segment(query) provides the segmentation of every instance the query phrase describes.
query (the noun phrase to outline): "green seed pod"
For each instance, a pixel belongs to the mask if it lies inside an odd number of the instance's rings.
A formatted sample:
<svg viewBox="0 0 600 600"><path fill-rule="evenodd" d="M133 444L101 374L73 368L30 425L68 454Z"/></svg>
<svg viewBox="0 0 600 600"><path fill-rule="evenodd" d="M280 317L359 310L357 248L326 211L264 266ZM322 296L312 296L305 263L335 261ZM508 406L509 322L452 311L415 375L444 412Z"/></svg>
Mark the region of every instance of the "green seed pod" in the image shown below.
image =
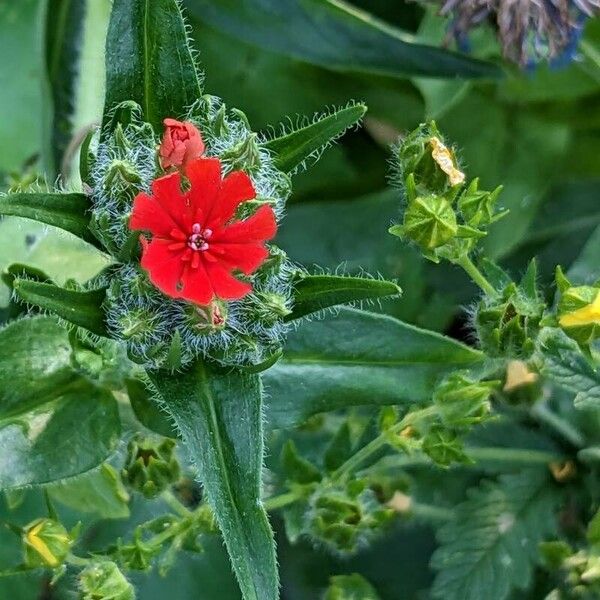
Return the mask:
<svg viewBox="0 0 600 600"><path fill-rule="evenodd" d="M201 306L191 304L185 307L184 311L186 324L196 333L209 335L221 331L225 326L227 322L228 310L226 302L216 300L209 306Z"/></svg>
<svg viewBox="0 0 600 600"><path fill-rule="evenodd" d="M25 557L24 562L29 568L44 567L56 568L63 564L70 551L73 539L62 524L52 519L42 518L34 521L24 528L22 538Z"/></svg>
<svg viewBox="0 0 600 600"><path fill-rule="evenodd" d="M327 591L324 600L379 600L378 594L368 581L358 574L352 574L350 575L343 575L331 577L330 582L330 586Z"/></svg>
<svg viewBox="0 0 600 600"><path fill-rule="evenodd" d="M413 241L426 250L432 250L444 245L456 236L458 229L456 215L450 202L444 196L427 196L425 197L417 197L414 201L410 202L404 214L404 220L402 226L395 226L390 229L390 233Z"/></svg>
<svg viewBox="0 0 600 600"><path fill-rule="evenodd" d="M456 157L452 149L447 147L434 121L432 121L421 125L407 136L402 141L395 149L394 154L396 175L400 178L398 182L401 187L406 186L406 180L409 175L413 176L416 189L419 195L442 195L451 187L462 184L464 180L464 174L458 169Z"/></svg>
<svg viewBox="0 0 600 600"><path fill-rule="evenodd" d="M437 387L434 393L434 402L438 406L440 416L444 424L451 427L460 427L467 426L482 422L490 413L490 395L499 382L495 381L488 381L482 382L474 380L466 374L458 372L452 374Z"/></svg>
<svg viewBox="0 0 600 600"><path fill-rule="evenodd" d="M488 225L496 221L506 215L508 211L496 213L496 204L502 189L501 185L491 192L478 189L479 180L476 177L469 185L461 195L458 201L458 206L464 220L470 227L479 227Z"/></svg>
<svg viewBox="0 0 600 600"><path fill-rule="evenodd" d="M138 491L148 498L154 498L179 479L180 475L180 467L175 454L175 441L168 438L159 439L153 436L145 436L138 434L129 442L126 464L122 471L122 480L132 489Z"/></svg>
<svg viewBox="0 0 600 600"><path fill-rule="evenodd" d="M107 561L103 561L92 564L81 572L79 576L80 592L80 600L135 600L135 592L134 587L130 584L114 562Z"/></svg>

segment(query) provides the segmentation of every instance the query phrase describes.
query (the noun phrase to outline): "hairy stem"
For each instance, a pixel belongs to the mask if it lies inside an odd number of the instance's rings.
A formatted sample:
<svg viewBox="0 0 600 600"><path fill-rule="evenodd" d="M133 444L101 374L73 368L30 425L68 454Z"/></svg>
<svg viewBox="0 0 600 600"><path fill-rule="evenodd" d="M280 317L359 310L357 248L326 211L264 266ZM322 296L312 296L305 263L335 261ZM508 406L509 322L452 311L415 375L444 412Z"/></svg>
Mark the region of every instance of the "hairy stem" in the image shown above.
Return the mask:
<svg viewBox="0 0 600 600"><path fill-rule="evenodd" d="M485 294L493 298L498 297L498 293L466 254L454 263L463 268L475 284L479 286Z"/></svg>
<svg viewBox="0 0 600 600"><path fill-rule="evenodd" d="M397 435L406 428L425 418L435 414L437 407L429 407L424 409L408 413L402 420L381 434L379 436L359 450L337 469L331 476L331 480L339 480L349 475L354 471L365 461L376 452L388 444L392 436Z"/></svg>

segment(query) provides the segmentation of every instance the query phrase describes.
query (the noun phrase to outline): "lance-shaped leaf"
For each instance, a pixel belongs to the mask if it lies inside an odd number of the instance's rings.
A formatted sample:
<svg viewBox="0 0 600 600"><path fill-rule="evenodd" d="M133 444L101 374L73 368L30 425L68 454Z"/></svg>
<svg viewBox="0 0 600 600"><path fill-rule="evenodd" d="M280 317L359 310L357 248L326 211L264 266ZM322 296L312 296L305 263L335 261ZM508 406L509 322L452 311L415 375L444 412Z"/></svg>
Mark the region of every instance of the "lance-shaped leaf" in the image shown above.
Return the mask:
<svg viewBox="0 0 600 600"><path fill-rule="evenodd" d="M269 395L267 407L267 423L271 428L288 427L302 423L313 414L358 405L375 405L425 403L430 401L437 382L450 371L480 366L485 358L481 352L439 334L412 326L390 317L342 307L337 316L326 320L305 323L289 336L283 358L262 376Z"/></svg>
<svg viewBox="0 0 600 600"><path fill-rule="evenodd" d="M367 107L363 104L356 104L321 115L316 116L312 123L271 139L264 143L264 147L273 152L275 165L284 172L293 172L302 167L308 159L317 158L325 148L339 137L349 128L359 122L367 111Z"/></svg>
<svg viewBox="0 0 600 600"><path fill-rule="evenodd" d="M114 449L119 437L120 423L117 405L111 394L91 384L72 368L68 332L52 317L39 316L17 320L0 331L0 449L0 489L45 483L64 479L90 470L98 466Z"/></svg>
<svg viewBox="0 0 600 600"><path fill-rule="evenodd" d="M76 157L78 148L90 127L97 123L101 116L104 85L103 51L111 6L111 0L45 0L43 20L44 34L44 59L45 81L49 96L44 104L46 128L45 135L45 161L47 171L54 174L60 171L64 178L68 176L72 160Z"/></svg>
<svg viewBox="0 0 600 600"><path fill-rule="evenodd" d="M107 332L104 312L102 308L106 293L105 288L87 291L80 291L62 288L51 283L46 283L25 279L15 278L12 285L15 294L29 305L34 305L52 313L77 326L82 327L97 335L106 336Z"/></svg>
<svg viewBox="0 0 600 600"><path fill-rule="evenodd" d="M201 87L181 12L177 0L114 0L107 39L106 56L106 73L105 124L110 111L120 102L132 100L141 105L144 118L160 131L165 117L182 117L186 111L201 95Z"/></svg>
<svg viewBox="0 0 600 600"><path fill-rule="evenodd" d="M158 392L160 401L177 426L189 454L198 467L203 485L218 522L245 600L278 600L278 578L273 535L264 509L261 503L261 476L263 457L262 404L262 388L258 375L235 372L222 372L198 362L185 373L170 375L163 372L148 374Z"/></svg>
<svg viewBox="0 0 600 600"><path fill-rule="evenodd" d="M102 247L89 228L90 218L89 210L90 202L86 195L79 193L16 193L0 197L0 215L24 217L65 230L100 249Z"/></svg>
<svg viewBox="0 0 600 600"><path fill-rule="evenodd" d="M497 77L502 73L496 65L443 49L416 43L412 36L387 24L341 0L226 0L188 0L187 4L196 18L255 45L336 71L375 74L396 77L419 75L434 77Z"/></svg>
<svg viewBox="0 0 600 600"><path fill-rule="evenodd" d="M309 314L337 305L392 296L397 296L401 294L401 289L395 283L381 280L344 276L322 275L300 275L294 284L294 307L292 313L286 317L288 321L294 320Z"/></svg>

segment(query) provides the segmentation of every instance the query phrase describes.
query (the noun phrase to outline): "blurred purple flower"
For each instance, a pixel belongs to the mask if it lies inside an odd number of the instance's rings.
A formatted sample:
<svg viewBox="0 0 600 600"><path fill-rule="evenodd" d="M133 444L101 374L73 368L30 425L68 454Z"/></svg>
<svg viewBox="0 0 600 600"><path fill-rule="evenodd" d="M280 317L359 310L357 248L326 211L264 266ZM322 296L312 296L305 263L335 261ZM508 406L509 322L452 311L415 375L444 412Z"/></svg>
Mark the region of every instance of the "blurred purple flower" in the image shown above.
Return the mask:
<svg viewBox="0 0 600 600"><path fill-rule="evenodd" d="M525 66L531 66L538 62L545 60L556 66L570 62L575 58L579 40L586 20L600 13L600 0L425 0L431 3L440 5L440 14L451 19L449 34L456 42L461 49L469 49L469 31L487 21L495 22L505 58Z"/></svg>

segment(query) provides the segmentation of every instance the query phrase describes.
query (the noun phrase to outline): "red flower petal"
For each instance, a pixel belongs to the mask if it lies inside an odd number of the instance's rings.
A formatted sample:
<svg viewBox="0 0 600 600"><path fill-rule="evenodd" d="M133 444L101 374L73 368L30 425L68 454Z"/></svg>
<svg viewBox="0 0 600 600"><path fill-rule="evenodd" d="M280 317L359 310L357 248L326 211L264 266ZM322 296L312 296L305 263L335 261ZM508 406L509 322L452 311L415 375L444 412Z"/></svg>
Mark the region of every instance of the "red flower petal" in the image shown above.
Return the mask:
<svg viewBox="0 0 600 600"><path fill-rule="evenodd" d="M213 243L245 243L271 240L275 235L277 230L277 226L274 213L270 206L264 205L258 209L256 213L247 219L243 221L236 222L215 233L212 239Z"/></svg>
<svg viewBox="0 0 600 600"><path fill-rule="evenodd" d="M212 244L211 249L220 262L226 264L229 268L238 269L247 275L255 271L269 256L269 252L261 243L247 244L241 244L228 243L224 244Z"/></svg>
<svg viewBox="0 0 600 600"><path fill-rule="evenodd" d="M193 269L187 268L182 278L182 288L180 292L180 297L186 300L202 305L209 305L214 298L215 294L214 290L202 260L200 260L197 268Z"/></svg>
<svg viewBox="0 0 600 600"><path fill-rule="evenodd" d="M214 204L217 199L219 189L221 182L221 164L218 158L201 158L189 162L186 169L186 174L190 181L191 187L189 196L193 218L198 220L203 226L206 226L207 217L211 212Z"/></svg>
<svg viewBox="0 0 600 600"><path fill-rule="evenodd" d="M185 230L189 225L189 209L187 205L187 199L181 190L181 179L178 172L174 172L155 180L152 184L152 190L154 198L177 225L181 229Z"/></svg>
<svg viewBox="0 0 600 600"><path fill-rule="evenodd" d="M170 250L168 247L172 241L155 238L147 245L144 244L144 249L141 262L141 266L146 270L152 283L164 292L174 298L180 296L180 291L178 288L182 275L184 266L181 260L181 252Z"/></svg>
<svg viewBox="0 0 600 600"><path fill-rule="evenodd" d="M249 283L242 282L232 276L227 269L217 262L205 262L204 265L209 278L215 293L218 297L224 300L229 300L238 299L243 297L252 291L252 287Z"/></svg>
<svg viewBox="0 0 600 600"><path fill-rule="evenodd" d="M157 236L164 237L168 237L170 231L179 226L155 199L142 192L136 196L133 204L131 217L129 223L130 230L146 230Z"/></svg>
<svg viewBox="0 0 600 600"><path fill-rule="evenodd" d="M250 200L256 197L256 193L252 182L246 173L239 171L235 171L226 176L222 182L216 202L206 220L207 226L212 227L219 225L223 225L233 217L239 204L245 201Z"/></svg>

